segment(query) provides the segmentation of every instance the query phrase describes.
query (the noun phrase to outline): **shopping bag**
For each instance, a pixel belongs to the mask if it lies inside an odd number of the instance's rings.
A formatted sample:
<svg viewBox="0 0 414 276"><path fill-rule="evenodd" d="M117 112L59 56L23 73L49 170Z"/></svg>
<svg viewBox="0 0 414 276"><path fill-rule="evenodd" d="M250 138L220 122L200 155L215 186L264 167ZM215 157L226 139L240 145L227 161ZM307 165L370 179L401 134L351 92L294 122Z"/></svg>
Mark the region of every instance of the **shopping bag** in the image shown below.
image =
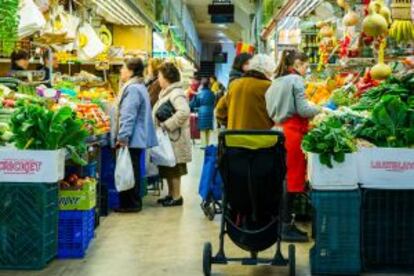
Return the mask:
<svg viewBox="0 0 414 276"><path fill-rule="evenodd" d="M204 201L208 201L212 199L216 201L221 200L222 196L222 186L223 182L218 168L217 159L218 150L216 146L210 144L205 150L205 154L202 172L200 180L199 189L199 193Z"/></svg>
<svg viewBox="0 0 414 276"><path fill-rule="evenodd" d="M146 170L145 173L145 177L152 177L157 176L159 175L159 171L158 166L151 162L150 150L148 150L146 154L145 166Z"/></svg>
<svg viewBox="0 0 414 276"><path fill-rule="evenodd" d="M134 172L132 162L129 151L127 147L122 147L124 148L119 149L117 156L115 172L115 186L117 191L120 192L129 190L133 188L135 184Z"/></svg>
<svg viewBox="0 0 414 276"><path fill-rule="evenodd" d="M105 46L100 39L96 32L90 24L84 22L82 26L79 28L77 42L76 40L78 50L78 54L81 60L89 60L94 58L100 54L105 51Z"/></svg>
<svg viewBox="0 0 414 276"><path fill-rule="evenodd" d="M19 19L18 33L19 39L21 39L30 36L39 31L46 25L46 21L43 15L35 3L31 0L23 0L21 4L19 12L19 16L20 20Z"/></svg>
<svg viewBox="0 0 414 276"><path fill-rule="evenodd" d="M151 157L150 161L154 164L158 166L173 167L176 165L176 160L174 152L172 146L171 141L167 133L165 132L161 129L157 129L157 133L156 133L158 141L158 146L151 149L150 151Z"/></svg>

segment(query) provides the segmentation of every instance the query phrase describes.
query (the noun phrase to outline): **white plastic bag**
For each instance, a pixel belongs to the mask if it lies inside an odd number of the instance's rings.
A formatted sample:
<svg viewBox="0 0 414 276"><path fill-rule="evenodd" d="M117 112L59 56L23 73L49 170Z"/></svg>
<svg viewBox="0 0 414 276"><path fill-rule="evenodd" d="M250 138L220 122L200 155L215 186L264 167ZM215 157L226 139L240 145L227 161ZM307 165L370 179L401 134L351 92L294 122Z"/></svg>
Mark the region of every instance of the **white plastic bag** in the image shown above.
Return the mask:
<svg viewBox="0 0 414 276"><path fill-rule="evenodd" d="M153 177L159 175L159 171L158 166L152 163L151 160L150 151L152 150L148 150L146 153L146 166L145 164L146 169L145 176L148 177Z"/></svg>
<svg viewBox="0 0 414 276"><path fill-rule="evenodd" d="M20 39L27 37L43 29L46 24L46 20L36 4L31 0L25 0L21 2L21 7L19 11L19 16L20 18L18 30L18 35Z"/></svg>
<svg viewBox="0 0 414 276"><path fill-rule="evenodd" d="M166 133L161 129L157 129L157 132L158 146L151 149L150 152L151 156L151 160L150 161L154 164L160 166L170 167L174 167L176 164L176 160L175 156L170 139L167 133Z"/></svg>
<svg viewBox="0 0 414 276"><path fill-rule="evenodd" d="M124 148L119 149L116 162L115 175L115 181L116 191L120 192L132 189L135 184L134 172L132 162L129 151L127 147L122 147Z"/></svg>
<svg viewBox="0 0 414 276"><path fill-rule="evenodd" d="M89 60L94 58L98 55L105 51L105 46L100 39L96 32L90 24L84 23L79 29L77 42L78 54L81 60Z"/></svg>

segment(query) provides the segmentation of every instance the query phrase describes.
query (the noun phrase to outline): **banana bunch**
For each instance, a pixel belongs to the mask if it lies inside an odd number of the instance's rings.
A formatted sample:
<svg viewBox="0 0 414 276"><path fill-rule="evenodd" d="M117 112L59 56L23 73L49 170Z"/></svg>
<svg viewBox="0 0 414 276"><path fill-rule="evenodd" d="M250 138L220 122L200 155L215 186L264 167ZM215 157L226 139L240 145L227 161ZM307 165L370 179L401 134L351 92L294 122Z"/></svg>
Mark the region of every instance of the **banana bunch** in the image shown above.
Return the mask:
<svg viewBox="0 0 414 276"><path fill-rule="evenodd" d="M414 40L414 24L409 20L394 20L389 31L389 36L394 39L398 42L408 42Z"/></svg>

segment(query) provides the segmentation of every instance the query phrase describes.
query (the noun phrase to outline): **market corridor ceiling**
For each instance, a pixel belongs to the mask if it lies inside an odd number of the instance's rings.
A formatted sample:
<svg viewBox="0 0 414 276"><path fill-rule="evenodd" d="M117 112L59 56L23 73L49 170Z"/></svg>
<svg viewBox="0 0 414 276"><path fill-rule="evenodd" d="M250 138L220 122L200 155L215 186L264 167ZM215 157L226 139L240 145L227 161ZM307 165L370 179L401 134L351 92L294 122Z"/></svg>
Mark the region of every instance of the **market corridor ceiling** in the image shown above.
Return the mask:
<svg viewBox="0 0 414 276"><path fill-rule="evenodd" d="M210 21L210 16L208 13L208 5L213 2L210 0L183 0L188 6L193 16L196 27L201 40L206 43L217 43L234 42L242 39L242 31L250 28L251 25L250 20L250 14L254 14L254 1L250 0L240 0L232 1L235 6L235 22L231 24L212 24Z"/></svg>

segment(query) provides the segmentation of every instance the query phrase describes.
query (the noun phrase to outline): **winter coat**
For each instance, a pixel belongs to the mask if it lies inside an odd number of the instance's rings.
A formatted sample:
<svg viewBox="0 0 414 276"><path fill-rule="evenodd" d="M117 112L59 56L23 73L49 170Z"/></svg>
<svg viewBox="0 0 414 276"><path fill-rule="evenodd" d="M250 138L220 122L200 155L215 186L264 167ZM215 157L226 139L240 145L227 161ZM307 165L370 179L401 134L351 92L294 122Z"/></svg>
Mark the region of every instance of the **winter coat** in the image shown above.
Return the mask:
<svg viewBox="0 0 414 276"><path fill-rule="evenodd" d="M240 71L235 69L232 69L229 76L229 86L231 82L242 77L243 76L243 72Z"/></svg>
<svg viewBox="0 0 414 276"><path fill-rule="evenodd" d="M189 104L181 83L177 82L177 83L172 84L167 88L161 91L159 98L153 109L153 117L154 121L158 127L162 127L166 129L171 140L176 159L177 164L188 163L192 160L190 128L190 109ZM174 115L163 123L159 122L156 116L156 112L161 105L167 102L169 100L176 110Z"/></svg>
<svg viewBox="0 0 414 276"><path fill-rule="evenodd" d="M151 114L152 112L148 93L146 87L141 83L131 83L133 84L126 85L121 93L118 110L119 108L119 129L117 132L117 140L128 144L129 148L137 148L144 149L153 147L158 144L154 125Z"/></svg>
<svg viewBox="0 0 414 276"><path fill-rule="evenodd" d="M266 107L265 94L272 82L266 78L263 74L255 71L249 71L245 76L239 79L235 80L230 84L228 92L221 99L216 108L216 116L219 122L226 124L228 129L239 130L264 130L271 129L274 124L272 120L268 115Z"/></svg>
<svg viewBox="0 0 414 276"><path fill-rule="evenodd" d="M214 111L214 107L216 98L214 94L211 90L207 88L203 88L192 100L190 106L193 109L197 109L198 115L198 126L200 130L211 130L215 127L213 125Z"/></svg>

